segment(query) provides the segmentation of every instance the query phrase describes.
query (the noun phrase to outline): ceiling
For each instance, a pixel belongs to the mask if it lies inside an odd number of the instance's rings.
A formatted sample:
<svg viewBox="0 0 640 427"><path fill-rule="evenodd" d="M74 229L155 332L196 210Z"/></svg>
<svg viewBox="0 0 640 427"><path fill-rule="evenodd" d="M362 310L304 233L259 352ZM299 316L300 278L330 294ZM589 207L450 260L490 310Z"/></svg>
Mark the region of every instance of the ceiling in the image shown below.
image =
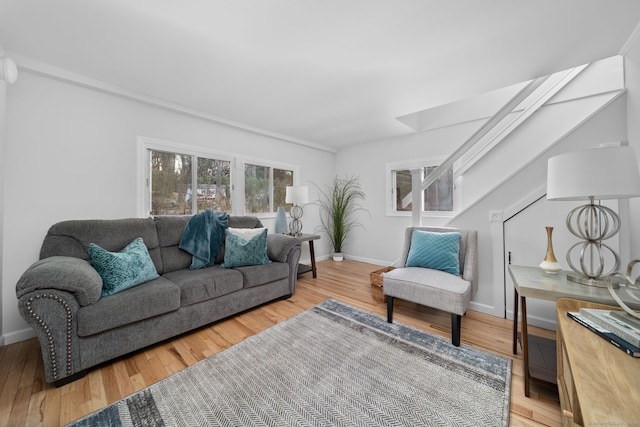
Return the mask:
<svg viewBox="0 0 640 427"><path fill-rule="evenodd" d="M483 0L22 0L0 0L0 46L10 55L16 55L19 67L26 60L46 64L118 87L175 103L227 121L240 123L292 141L337 150L347 146L416 132L395 118L618 54L640 21L640 1L636 0Z"/></svg>

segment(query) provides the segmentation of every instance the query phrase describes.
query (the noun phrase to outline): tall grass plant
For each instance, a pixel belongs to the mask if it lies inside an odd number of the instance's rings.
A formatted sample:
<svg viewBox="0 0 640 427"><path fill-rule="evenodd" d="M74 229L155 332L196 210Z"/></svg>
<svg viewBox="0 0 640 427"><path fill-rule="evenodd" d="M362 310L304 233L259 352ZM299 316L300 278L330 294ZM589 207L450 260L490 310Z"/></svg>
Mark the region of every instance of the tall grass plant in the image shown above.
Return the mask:
<svg viewBox="0 0 640 427"><path fill-rule="evenodd" d="M344 244L353 229L358 226L362 226L358 219L358 211L368 212L360 203L365 200L366 196L360 185L359 177L355 176L346 176L343 178L336 176L331 185L326 185L324 189L317 186L319 198L317 202L320 208L320 217L321 225L317 227L319 231L325 233L328 237L335 253L342 253Z"/></svg>

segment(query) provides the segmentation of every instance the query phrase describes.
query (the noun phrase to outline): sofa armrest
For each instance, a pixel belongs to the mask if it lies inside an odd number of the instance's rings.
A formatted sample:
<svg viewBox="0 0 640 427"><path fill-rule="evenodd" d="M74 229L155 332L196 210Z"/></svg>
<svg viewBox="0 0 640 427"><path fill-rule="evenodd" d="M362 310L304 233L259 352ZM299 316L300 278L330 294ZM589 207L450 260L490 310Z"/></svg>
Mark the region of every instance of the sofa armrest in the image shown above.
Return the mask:
<svg viewBox="0 0 640 427"><path fill-rule="evenodd" d="M37 289L21 296L18 300L18 308L21 315L34 330L39 340L46 379L48 383L64 384L71 378L82 371L77 332L77 313L80 307L76 298L71 293L54 289L42 290Z"/></svg>
<svg viewBox="0 0 640 427"><path fill-rule="evenodd" d="M267 253L270 260L278 262L291 262L292 251L298 248L298 252L301 245L300 240L292 236L281 234L267 234Z"/></svg>
<svg viewBox="0 0 640 427"><path fill-rule="evenodd" d="M96 270L92 267L88 261L73 257L55 256L37 261L26 270L16 284L16 294L18 298L38 290L47 290L54 289L70 293L76 298L80 307L96 303L100 297L102 289L102 279Z"/></svg>

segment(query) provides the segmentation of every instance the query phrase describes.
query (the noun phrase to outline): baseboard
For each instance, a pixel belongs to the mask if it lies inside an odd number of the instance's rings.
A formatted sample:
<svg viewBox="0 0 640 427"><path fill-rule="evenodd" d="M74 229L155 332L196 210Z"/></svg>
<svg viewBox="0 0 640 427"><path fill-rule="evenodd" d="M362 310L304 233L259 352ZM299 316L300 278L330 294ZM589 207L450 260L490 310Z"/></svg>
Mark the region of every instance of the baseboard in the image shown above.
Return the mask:
<svg viewBox="0 0 640 427"><path fill-rule="evenodd" d="M360 257L353 256L345 253L345 259L347 259L366 263L383 266L389 266L393 264L393 262L378 260Z"/></svg>
<svg viewBox="0 0 640 427"><path fill-rule="evenodd" d="M35 337L36 335L34 330L30 328L25 329L9 333L0 337L0 345L8 345L27 340Z"/></svg>
<svg viewBox="0 0 640 427"><path fill-rule="evenodd" d="M532 315L528 313L527 316L527 324L539 327L545 329L553 331L557 330L556 329L556 323L555 319L552 320L538 316ZM513 310L509 310L506 314L507 319L513 320ZM519 317L518 322L522 321Z"/></svg>
<svg viewBox="0 0 640 427"><path fill-rule="evenodd" d="M495 317L495 307L486 304L480 303L473 301L471 301L469 305L469 309L478 312L485 314L491 315Z"/></svg>

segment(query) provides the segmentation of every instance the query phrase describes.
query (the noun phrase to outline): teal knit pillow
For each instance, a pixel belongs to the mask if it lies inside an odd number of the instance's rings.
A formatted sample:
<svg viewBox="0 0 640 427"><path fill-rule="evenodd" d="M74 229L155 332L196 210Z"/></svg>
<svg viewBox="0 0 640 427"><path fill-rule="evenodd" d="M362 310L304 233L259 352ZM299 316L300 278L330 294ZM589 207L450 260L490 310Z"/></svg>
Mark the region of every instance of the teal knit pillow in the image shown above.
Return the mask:
<svg viewBox="0 0 640 427"><path fill-rule="evenodd" d="M142 238L138 237L119 252L110 252L93 243L89 244L89 252L92 266L97 270L103 281L101 296L108 296L159 277L154 264L144 243Z"/></svg>
<svg viewBox="0 0 640 427"><path fill-rule="evenodd" d="M414 230L412 234L411 244L405 267L421 267L434 269L444 271L456 275L460 275L459 256L459 252L461 233L457 232L432 232L421 230Z"/></svg>
<svg viewBox="0 0 640 427"><path fill-rule="evenodd" d="M221 265L222 268L231 268L243 266L268 264L271 263L267 254L267 228L227 228L226 231L224 261Z"/></svg>

